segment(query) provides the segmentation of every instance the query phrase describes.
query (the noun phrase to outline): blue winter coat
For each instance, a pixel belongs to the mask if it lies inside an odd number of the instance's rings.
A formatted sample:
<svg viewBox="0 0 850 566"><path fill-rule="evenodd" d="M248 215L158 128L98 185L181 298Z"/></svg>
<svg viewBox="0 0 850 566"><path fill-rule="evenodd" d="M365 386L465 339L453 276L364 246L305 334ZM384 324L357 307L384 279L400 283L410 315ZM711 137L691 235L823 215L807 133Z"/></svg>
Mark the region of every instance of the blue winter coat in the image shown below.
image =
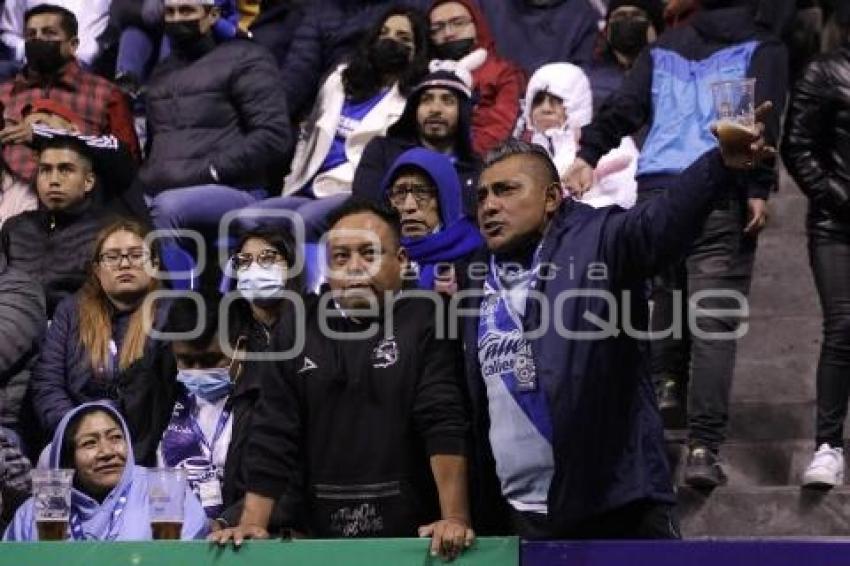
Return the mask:
<svg viewBox="0 0 850 566"><path fill-rule="evenodd" d="M548 510L557 531L567 536L581 521L643 498L671 504L675 502L663 439L663 429L647 367L639 349L639 341L622 331L627 325L636 329L647 328L648 308L641 289L646 278L681 255L698 233L716 195L726 188L727 176L717 151L710 152L682 174L678 188L627 211L616 207L595 209L575 201L567 201L556 214L543 238L540 263L557 267L534 283L533 289L545 295L550 308L542 312L540 301L529 300L523 322L526 331L538 330L548 314L549 330L531 342L539 382L547 394L554 432L555 473L549 491ZM477 333L479 316L466 316L463 325L467 378L474 418L473 423L477 449L473 484L477 530L484 534L504 529L505 502L500 493L489 437L487 394L479 366ZM591 339L576 339L555 331L555 318L572 332L600 332L600 326L588 319L612 320L613 336ZM481 296L466 299L460 308L478 311ZM484 280L470 271L468 279L480 290ZM585 293L557 304L568 293ZM486 252L479 259L487 263Z"/></svg>

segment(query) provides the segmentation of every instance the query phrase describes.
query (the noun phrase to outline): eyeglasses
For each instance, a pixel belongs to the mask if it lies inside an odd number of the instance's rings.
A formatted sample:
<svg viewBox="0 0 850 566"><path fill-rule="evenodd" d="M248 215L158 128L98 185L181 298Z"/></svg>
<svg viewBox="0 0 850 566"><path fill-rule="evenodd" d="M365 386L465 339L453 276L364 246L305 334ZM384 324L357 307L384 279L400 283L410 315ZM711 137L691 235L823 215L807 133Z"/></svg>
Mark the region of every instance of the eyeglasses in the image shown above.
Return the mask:
<svg viewBox="0 0 850 566"><path fill-rule="evenodd" d="M392 206L400 207L404 205L408 195L412 195L415 200L417 205L421 206L430 200L436 197L436 191L432 186L419 184L400 184L392 187L389 191L388 197Z"/></svg>
<svg viewBox="0 0 850 566"><path fill-rule="evenodd" d="M146 263L150 257L150 252L143 250L132 250L126 253L115 250L111 250L103 253L98 256L98 263L101 265L111 269L117 269L121 264L122 260L126 258L128 263L132 267L140 267Z"/></svg>
<svg viewBox="0 0 850 566"><path fill-rule="evenodd" d="M458 30L464 28L473 22L472 18L468 16L461 16L442 22L436 22L430 25L430 34L435 35L442 34L450 30Z"/></svg>
<svg viewBox="0 0 850 566"><path fill-rule="evenodd" d="M283 261L285 264L285 259L281 253L273 249L264 249L255 257L253 254L245 252L236 254L230 258L234 268L238 271L247 270L255 261L262 269L269 269L276 263Z"/></svg>

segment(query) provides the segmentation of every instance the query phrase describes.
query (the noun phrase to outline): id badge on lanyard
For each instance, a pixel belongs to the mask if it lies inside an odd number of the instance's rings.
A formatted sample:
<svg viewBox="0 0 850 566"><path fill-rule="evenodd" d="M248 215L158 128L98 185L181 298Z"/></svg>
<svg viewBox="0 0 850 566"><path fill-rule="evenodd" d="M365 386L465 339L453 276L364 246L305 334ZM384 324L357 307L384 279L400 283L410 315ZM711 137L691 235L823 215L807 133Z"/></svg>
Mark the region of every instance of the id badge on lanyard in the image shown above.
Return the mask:
<svg viewBox="0 0 850 566"><path fill-rule="evenodd" d="M190 417L191 426L201 445L202 451L205 451L209 465L206 471L197 484L199 498L204 508L216 507L223 504L222 486L218 476L218 468L214 462L214 453L215 447L225 430L231 414L231 410L225 406L221 413L211 442L208 443L194 415Z"/></svg>

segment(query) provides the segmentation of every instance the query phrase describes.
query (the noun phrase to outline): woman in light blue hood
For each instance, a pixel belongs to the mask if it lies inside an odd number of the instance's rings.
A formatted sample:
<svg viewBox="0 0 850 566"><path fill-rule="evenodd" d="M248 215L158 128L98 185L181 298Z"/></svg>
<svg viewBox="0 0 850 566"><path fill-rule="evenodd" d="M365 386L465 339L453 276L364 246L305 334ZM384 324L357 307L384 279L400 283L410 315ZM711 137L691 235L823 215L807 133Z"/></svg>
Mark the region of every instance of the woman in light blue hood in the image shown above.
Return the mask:
<svg viewBox="0 0 850 566"><path fill-rule="evenodd" d="M49 468L74 468L75 472L71 503L70 540L123 541L152 539L148 506L148 474L146 469L135 466L128 429L121 415L107 403L96 402L82 405L67 414L60 423L55 432L48 462ZM203 539L209 531L206 516L196 496L187 488L184 506L184 518L181 539ZM35 524L33 499L29 498L18 510L3 539L7 541L38 541Z"/></svg>

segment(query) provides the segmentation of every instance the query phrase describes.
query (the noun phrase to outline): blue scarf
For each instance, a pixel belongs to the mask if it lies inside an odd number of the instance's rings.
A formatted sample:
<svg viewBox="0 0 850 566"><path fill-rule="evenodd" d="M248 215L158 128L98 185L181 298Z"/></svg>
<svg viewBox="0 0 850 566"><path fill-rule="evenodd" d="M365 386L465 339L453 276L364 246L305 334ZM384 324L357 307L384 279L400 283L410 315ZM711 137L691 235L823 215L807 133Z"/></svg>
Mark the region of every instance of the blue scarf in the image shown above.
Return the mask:
<svg viewBox="0 0 850 566"><path fill-rule="evenodd" d="M483 240L477 227L467 218L461 218L456 222L437 233L417 238L401 238L402 245L408 251L411 260L415 261L420 267L418 282L419 288L429 290L434 289L435 271L436 264L446 262L453 262L470 254L483 245Z"/></svg>

